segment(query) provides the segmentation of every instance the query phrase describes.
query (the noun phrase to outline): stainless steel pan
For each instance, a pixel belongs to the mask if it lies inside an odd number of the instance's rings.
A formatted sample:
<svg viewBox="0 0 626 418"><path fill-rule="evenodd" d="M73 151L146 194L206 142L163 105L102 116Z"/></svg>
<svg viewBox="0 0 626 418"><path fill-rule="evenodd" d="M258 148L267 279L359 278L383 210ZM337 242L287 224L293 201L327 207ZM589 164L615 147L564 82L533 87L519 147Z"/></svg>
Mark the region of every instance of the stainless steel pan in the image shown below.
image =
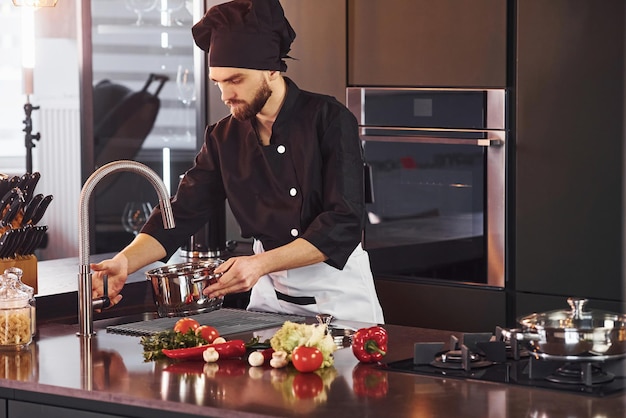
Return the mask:
<svg viewBox="0 0 626 418"><path fill-rule="evenodd" d="M525 341L533 350L544 354L556 356L573 356L594 355L609 356L626 354L626 315L602 311L590 311L586 310L587 299L568 298L571 310L558 310L541 313L535 313L517 319L522 329L508 331L509 337L514 336L519 341Z"/></svg>
<svg viewBox="0 0 626 418"><path fill-rule="evenodd" d="M203 289L210 284L215 283L221 275L213 272L223 261L219 259L207 259L200 261L194 261L183 263L163 266L149 271L145 273L152 286L153 295L159 316L164 317L182 316L220 309L223 303L223 297L215 298L209 298L202 293Z"/></svg>

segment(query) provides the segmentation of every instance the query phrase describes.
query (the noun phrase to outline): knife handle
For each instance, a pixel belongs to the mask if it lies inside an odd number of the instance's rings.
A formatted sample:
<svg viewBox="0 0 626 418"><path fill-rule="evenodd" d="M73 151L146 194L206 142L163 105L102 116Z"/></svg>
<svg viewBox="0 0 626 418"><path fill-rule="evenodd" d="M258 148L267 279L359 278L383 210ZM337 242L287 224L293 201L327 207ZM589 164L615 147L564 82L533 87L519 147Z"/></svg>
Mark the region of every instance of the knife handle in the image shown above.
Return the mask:
<svg viewBox="0 0 626 418"><path fill-rule="evenodd" d="M46 195L42 200L35 211L30 221L30 224L36 224L41 220L45 213L50 203L53 199L53 195Z"/></svg>
<svg viewBox="0 0 626 418"><path fill-rule="evenodd" d="M0 221L0 225L3 227L9 226L15 217L16 217L23 202L21 198L21 193L19 194L15 194L12 198L7 204L8 208L2 212L2 217Z"/></svg>
<svg viewBox="0 0 626 418"><path fill-rule="evenodd" d="M22 225L27 225L32 218L38 206L44 198L44 194L36 194L27 204L24 210L24 214L22 220Z"/></svg>

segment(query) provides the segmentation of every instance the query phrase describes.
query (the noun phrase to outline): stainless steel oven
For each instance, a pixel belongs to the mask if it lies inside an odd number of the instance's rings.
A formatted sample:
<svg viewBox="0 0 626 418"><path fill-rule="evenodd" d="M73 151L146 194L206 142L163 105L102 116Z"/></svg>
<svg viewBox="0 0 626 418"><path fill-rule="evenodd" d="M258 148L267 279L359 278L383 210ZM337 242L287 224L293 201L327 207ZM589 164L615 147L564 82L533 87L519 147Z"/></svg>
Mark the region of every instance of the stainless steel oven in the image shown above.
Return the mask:
<svg viewBox="0 0 626 418"><path fill-rule="evenodd" d="M404 280L442 280L499 287L504 287L505 245L506 103L506 89L451 89L351 87L347 89L347 106L358 120L366 162L368 166L372 200L367 206L368 217L363 242L370 255L374 273Z"/></svg>

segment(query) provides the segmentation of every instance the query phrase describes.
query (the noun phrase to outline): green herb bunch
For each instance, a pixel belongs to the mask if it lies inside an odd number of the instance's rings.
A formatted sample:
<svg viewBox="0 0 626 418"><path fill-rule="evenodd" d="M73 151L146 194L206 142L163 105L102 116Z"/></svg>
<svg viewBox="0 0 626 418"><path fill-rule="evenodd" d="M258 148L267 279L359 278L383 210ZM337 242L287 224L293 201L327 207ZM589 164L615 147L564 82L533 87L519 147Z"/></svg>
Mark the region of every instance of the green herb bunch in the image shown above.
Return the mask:
<svg viewBox="0 0 626 418"><path fill-rule="evenodd" d="M162 352L162 349L174 349L194 347L205 344L207 343L200 335L196 335L193 329L189 329L186 333L182 333L171 330L163 331L153 335L141 337L140 342L144 349L143 356L145 361L150 361L166 357Z"/></svg>

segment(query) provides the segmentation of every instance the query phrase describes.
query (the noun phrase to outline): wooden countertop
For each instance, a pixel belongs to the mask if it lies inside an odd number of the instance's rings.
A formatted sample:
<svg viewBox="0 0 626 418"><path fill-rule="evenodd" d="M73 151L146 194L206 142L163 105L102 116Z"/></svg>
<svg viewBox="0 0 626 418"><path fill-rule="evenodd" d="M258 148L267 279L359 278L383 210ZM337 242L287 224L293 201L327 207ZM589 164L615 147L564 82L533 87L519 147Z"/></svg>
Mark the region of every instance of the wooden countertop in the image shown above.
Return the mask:
<svg viewBox="0 0 626 418"><path fill-rule="evenodd" d="M202 362L187 364L186 373L167 370L172 361L144 362L139 338L107 333L105 327L119 320L96 321L97 336L87 340L75 336L77 325L45 324L39 330L39 339L25 352L0 352L0 397L14 401L51 405L128 417L234 416L239 417L284 416L331 417L337 416L442 417L565 417L622 417L626 406L626 394L602 398L508 385L382 371L366 365L365 373L372 372L379 387L364 393L356 371L358 363L349 348L336 351L334 367L323 370L319 375L299 374L291 369L250 368L244 362L232 361L212 365L205 371ZM451 332L387 325L391 341L386 360L392 361L411 357L414 342L448 341ZM259 332L260 337L271 336L275 329ZM315 389L320 392L314 397L306 397L307 392ZM241 334L244 339L253 334Z"/></svg>

